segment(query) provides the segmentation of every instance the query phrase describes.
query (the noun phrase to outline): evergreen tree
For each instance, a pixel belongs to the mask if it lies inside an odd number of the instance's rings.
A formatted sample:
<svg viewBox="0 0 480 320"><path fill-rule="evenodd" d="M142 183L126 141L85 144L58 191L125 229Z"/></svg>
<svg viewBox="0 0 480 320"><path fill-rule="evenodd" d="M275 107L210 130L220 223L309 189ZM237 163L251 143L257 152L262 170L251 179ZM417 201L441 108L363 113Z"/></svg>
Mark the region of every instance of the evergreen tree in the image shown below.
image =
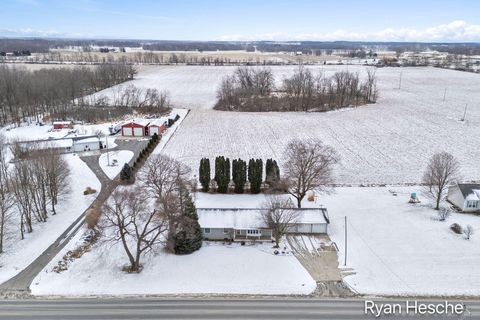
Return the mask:
<svg viewBox="0 0 480 320"><path fill-rule="evenodd" d="M265 182L270 186L274 186L280 179L280 171L278 165L276 161L272 159L267 159L266 164L266 175Z"/></svg>
<svg viewBox="0 0 480 320"><path fill-rule="evenodd" d="M181 212L175 235L173 236L174 246L173 247L175 254L188 254L200 249L202 245L203 235L198 220L198 216L196 212L196 208L191 196L187 189L183 186L181 186L179 191Z"/></svg>
<svg viewBox="0 0 480 320"><path fill-rule="evenodd" d="M200 160L199 176L199 180L202 186L202 191L204 192L208 192L211 178L210 175L210 162L208 158L204 158Z"/></svg>
<svg viewBox="0 0 480 320"><path fill-rule="evenodd" d="M217 191L220 193L227 193L228 191L228 185L230 181L230 161L227 157L225 160L225 157L221 156L222 157L217 157L215 162L215 180L218 186Z"/></svg>
<svg viewBox="0 0 480 320"><path fill-rule="evenodd" d="M125 163L120 173L120 179L123 181L132 181L133 177L133 173L131 167L127 164L129 163Z"/></svg>
<svg viewBox="0 0 480 320"><path fill-rule="evenodd" d="M240 159L236 160L233 160L232 165L232 174L233 180L235 187L234 189L235 193L243 193L244 191L244 187L246 182L247 174L247 169L246 162Z"/></svg>
<svg viewBox="0 0 480 320"><path fill-rule="evenodd" d="M263 161L260 159L250 159L248 169L248 179L250 183L250 189L251 193L255 194L260 193L261 189L261 186L263 179L262 180L263 174Z"/></svg>

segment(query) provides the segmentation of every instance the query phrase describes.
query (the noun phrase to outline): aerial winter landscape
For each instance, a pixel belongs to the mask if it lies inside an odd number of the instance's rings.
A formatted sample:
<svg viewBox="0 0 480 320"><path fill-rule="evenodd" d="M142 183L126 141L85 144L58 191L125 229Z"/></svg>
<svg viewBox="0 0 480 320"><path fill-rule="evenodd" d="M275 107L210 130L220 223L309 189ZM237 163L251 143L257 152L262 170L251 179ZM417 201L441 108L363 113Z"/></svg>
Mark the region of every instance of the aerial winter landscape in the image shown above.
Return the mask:
<svg viewBox="0 0 480 320"><path fill-rule="evenodd" d="M480 4L469 1L408 0L398 3L341 1L333 3L306 0L277 2L222 1L107 1L5 0L0 11L0 319L293 319L454 318L480 318L480 26L477 16Z"/></svg>

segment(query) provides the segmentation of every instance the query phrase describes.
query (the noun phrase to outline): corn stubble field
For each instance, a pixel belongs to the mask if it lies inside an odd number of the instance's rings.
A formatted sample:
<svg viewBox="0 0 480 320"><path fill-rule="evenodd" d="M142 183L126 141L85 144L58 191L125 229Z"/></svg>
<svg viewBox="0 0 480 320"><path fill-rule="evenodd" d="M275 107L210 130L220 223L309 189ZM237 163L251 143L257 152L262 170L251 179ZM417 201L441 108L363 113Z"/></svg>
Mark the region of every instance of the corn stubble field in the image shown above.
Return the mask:
<svg viewBox="0 0 480 320"><path fill-rule="evenodd" d="M212 110L216 100L215 94L222 78L235 71L235 67L166 66L147 66L142 68L133 83L139 87L152 87L169 91L173 104L192 110L165 149L166 153L191 166L195 173L200 158L224 155L231 158L272 157L282 161L282 151L291 138L319 138L337 149L342 159L335 173L338 184L402 184L419 182L428 159L434 152L445 151L452 153L460 162L464 180L480 180L480 174L480 105L480 75L434 68L378 68L377 74L380 96L376 104L325 113L239 113ZM364 74L367 66L311 66L313 73L331 74L337 71L347 70ZM279 83L285 77L292 74L295 66L271 67ZM465 121L461 121L466 103L468 107ZM114 88L99 93L108 95L119 88Z"/></svg>

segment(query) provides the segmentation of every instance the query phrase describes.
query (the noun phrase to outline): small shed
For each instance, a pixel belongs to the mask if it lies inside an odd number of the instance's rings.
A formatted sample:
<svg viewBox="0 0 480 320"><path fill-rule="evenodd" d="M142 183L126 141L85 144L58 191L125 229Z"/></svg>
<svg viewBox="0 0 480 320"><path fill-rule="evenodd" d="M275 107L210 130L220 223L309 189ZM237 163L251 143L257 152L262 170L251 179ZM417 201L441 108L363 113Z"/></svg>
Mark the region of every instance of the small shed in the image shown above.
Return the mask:
<svg viewBox="0 0 480 320"><path fill-rule="evenodd" d="M150 120L146 119L137 119L139 120L134 120L130 122L123 124L121 128L122 136L131 136L138 137L147 136L148 134L148 126L150 122Z"/></svg>
<svg viewBox="0 0 480 320"><path fill-rule="evenodd" d="M148 132L149 136L154 136L152 135L157 134L159 136L166 130L168 123L168 119L164 118L159 118L161 119L156 119L151 121L148 127Z"/></svg>
<svg viewBox="0 0 480 320"><path fill-rule="evenodd" d="M69 129L73 128L73 124L72 121L54 121L53 124L53 129L57 130L64 129Z"/></svg>
<svg viewBox="0 0 480 320"><path fill-rule="evenodd" d="M76 152L99 150L101 147L101 143L99 138L97 137L87 137L89 138L75 140L73 143L73 151Z"/></svg>

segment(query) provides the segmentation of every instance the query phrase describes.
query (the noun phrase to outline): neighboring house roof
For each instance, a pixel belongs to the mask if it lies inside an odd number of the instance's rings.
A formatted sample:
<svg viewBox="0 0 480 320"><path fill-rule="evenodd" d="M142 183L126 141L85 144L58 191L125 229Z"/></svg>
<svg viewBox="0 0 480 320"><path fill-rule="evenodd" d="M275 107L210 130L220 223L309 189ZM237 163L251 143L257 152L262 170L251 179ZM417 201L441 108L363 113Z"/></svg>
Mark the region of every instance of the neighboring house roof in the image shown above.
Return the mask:
<svg viewBox="0 0 480 320"><path fill-rule="evenodd" d="M78 139L74 142L77 143L97 143L101 140L97 137L90 137L82 139Z"/></svg>
<svg viewBox="0 0 480 320"><path fill-rule="evenodd" d="M53 124L56 125L54 124L67 125L71 125L72 123L72 121L54 121Z"/></svg>
<svg viewBox="0 0 480 320"><path fill-rule="evenodd" d="M32 147L40 149L63 148L68 148L73 146L73 140L71 139L59 139L57 140L43 140L24 142L20 142L21 146L26 147Z"/></svg>
<svg viewBox="0 0 480 320"><path fill-rule="evenodd" d="M227 228L240 229L263 228L267 228L267 227L262 220L261 213L262 209L245 208L237 209L215 208L197 208L197 213L199 217L199 223L202 228ZM303 224L323 224L328 222L325 220L326 209L322 208L303 208L301 209L292 209L302 211L302 214L298 223Z"/></svg>
<svg viewBox="0 0 480 320"><path fill-rule="evenodd" d="M161 118L159 119L155 119L150 122L149 126L156 126L160 127L165 124L168 120L167 118Z"/></svg>
<svg viewBox="0 0 480 320"><path fill-rule="evenodd" d="M480 200L480 184L458 184L458 188L459 188L462 194L465 199L471 201Z"/></svg>

